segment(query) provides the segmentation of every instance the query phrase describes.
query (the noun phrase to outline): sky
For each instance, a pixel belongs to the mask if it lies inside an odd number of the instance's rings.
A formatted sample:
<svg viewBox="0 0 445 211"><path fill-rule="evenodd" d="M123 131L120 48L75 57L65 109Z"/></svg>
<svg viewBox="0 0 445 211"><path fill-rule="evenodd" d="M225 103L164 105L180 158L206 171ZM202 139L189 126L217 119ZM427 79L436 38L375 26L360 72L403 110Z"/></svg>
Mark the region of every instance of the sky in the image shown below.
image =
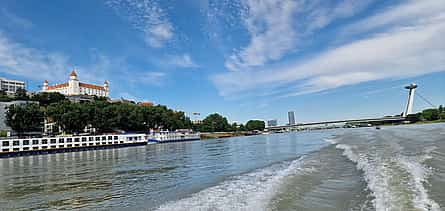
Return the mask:
<svg viewBox="0 0 445 211"><path fill-rule="evenodd" d="M304 122L374 117L400 114L405 106L408 92L403 87L411 82L420 85L416 92L436 105L445 104L445 2L441 0L384 1L366 0L311 1L299 0L197 0L184 1L164 0L109 0L99 1L81 0L77 1L59 0L32 1L2 0L0 4L0 77L23 80L27 83L27 90L38 91L45 79L51 84L66 82L72 69L77 71L79 80L90 83L101 84L108 79L110 86L110 97L140 101L149 101L186 112L193 119L201 119L209 114L217 112L227 117L230 122L244 122L250 119L277 119L280 125L287 123L287 111L295 111L296 122ZM413 110L418 111L432 106L416 96ZM193 116L192 112L199 112L202 116Z"/></svg>

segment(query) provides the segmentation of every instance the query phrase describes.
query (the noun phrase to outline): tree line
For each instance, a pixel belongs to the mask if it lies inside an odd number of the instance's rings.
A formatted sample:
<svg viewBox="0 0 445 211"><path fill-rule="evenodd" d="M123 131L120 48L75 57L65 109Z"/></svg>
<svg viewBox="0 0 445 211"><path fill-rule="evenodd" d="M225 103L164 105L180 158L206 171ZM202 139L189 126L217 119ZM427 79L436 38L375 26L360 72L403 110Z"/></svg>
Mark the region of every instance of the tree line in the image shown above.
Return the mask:
<svg viewBox="0 0 445 211"><path fill-rule="evenodd" d="M407 116L407 120L411 121L410 122L429 121L445 121L445 109L443 105L441 105L437 108L432 108L426 109L422 111L415 114L411 114Z"/></svg>
<svg viewBox="0 0 445 211"><path fill-rule="evenodd" d="M257 120L250 120L246 125L230 124L225 117L215 113L208 116L199 124L194 125L184 112L180 111L176 111L162 105L148 106L143 106L128 102L112 103L103 98L96 98L92 101L78 102L73 102L66 99L64 95L57 93L39 93L23 100L31 100L27 103L14 105L9 106L6 116L6 123L21 136L30 132L43 132L44 121L55 123L54 131L56 135L62 132L73 134L78 134L83 132L85 128L94 128L96 133L105 133L119 131L146 132L152 129L172 130L181 129L192 129L196 131L209 132L226 132L231 131L264 130L265 125L263 121Z"/></svg>

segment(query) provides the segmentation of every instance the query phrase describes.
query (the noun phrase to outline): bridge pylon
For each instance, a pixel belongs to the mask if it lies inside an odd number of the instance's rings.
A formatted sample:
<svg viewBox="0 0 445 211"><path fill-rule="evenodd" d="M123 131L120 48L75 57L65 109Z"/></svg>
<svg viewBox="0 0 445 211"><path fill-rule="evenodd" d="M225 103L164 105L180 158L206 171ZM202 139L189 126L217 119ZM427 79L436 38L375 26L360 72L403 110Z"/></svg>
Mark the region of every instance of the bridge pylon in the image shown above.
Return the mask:
<svg viewBox="0 0 445 211"><path fill-rule="evenodd" d="M414 95L415 89L419 86L413 83L409 85L404 88L409 90L409 92L408 99L406 107L404 112L403 113L403 117L407 117L407 115L412 114L413 107Z"/></svg>

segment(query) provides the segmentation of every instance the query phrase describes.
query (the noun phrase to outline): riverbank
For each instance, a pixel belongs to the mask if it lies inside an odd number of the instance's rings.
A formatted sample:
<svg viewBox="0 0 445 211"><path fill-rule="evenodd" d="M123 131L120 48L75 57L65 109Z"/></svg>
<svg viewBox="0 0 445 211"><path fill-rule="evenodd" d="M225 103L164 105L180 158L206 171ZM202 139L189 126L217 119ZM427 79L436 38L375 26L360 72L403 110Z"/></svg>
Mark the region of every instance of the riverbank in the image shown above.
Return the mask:
<svg viewBox="0 0 445 211"><path fill-rule="evenodd" d="M201 138L202 140L209 139L228 138L232 137L245 136L258 135L261 133L257 133L249 131L237 131L235 132L207 132L201 133Z"/></svg>

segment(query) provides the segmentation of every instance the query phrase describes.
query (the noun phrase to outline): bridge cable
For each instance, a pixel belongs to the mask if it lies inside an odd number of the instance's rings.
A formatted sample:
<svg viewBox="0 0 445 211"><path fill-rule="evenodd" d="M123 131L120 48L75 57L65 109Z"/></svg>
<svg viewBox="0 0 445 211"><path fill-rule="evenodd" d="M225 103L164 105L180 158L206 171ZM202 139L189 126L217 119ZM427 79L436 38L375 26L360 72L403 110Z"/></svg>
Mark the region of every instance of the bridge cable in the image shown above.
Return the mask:
<svg viewBox="0 0 445 211"><path fill-rule="evenodd" d="M423 96L417 91L417 95L423 100L433 107L434 108L435 108L437 107L428 100L428 99Z"/></svg>

